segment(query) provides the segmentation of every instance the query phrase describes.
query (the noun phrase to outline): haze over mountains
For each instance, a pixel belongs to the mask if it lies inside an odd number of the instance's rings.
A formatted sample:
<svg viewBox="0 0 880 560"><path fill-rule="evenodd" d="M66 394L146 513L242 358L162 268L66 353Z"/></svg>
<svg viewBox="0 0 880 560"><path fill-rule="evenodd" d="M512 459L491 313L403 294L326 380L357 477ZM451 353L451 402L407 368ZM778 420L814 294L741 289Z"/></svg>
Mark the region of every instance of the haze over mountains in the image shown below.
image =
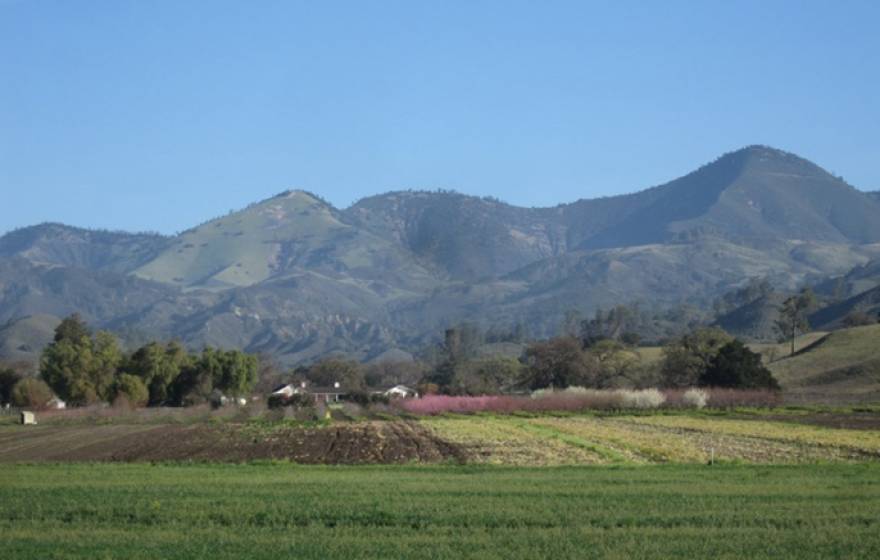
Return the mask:
<svg viewBox="0 0 880 560"><path fill-rule="evenodd" d="M634 194L562 204L553 208L523 208L452 192L393 192L366 198L342 210L305 191L286 192L172 237L85 230L53 223L20 229L0 237L0 325L0 355L22 357L35 353L55 318L77 311L97 327L109 328L131 343L150 337L177 337L193 347L210 344L272 353L287 363L303 362L334 351L369 360L393 349L413 351L452 324L467 320L498 328L524 328L532 337L554 334L567 310L586 312L624 302L659 308L685 303L708 307L713 299L753 278L764 278L784 290L875 266L880 253L880 195L856 189L807 160L769 147L753 146L726 155L681 178ZM876 287L869 273L853 280L848 298Z"/></svg>

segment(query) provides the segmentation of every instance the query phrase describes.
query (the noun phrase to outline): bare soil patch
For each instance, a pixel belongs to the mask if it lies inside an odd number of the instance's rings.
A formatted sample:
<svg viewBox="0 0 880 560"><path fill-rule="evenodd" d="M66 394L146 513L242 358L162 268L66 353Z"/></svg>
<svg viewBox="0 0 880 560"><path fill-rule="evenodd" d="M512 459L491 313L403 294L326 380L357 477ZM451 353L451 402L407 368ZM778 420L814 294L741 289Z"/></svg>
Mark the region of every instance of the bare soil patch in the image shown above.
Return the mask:
<svg viewBox="0 0 880 560"><path fill-rule="evenodd" d="M263 459L278 459L310 464L350 464L466 461L467 456L461 447L441 439L416 423L404 422L365 422L309 428L282 425L270 427L239 424L207 425L203 424L146 426L142 425L80 426L8 426L0 429L0 462L91 461L128 462L151 461L199 461L240 462Z"/></svg>

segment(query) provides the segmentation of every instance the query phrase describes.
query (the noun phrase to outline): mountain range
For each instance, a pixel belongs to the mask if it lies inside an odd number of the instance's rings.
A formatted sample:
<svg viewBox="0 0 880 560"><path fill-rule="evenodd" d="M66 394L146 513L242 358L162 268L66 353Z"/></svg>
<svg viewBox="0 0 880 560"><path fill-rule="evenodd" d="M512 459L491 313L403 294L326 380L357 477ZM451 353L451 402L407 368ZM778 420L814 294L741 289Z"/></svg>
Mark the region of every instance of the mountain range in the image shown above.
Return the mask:
<svg viewBox="0 0 880 560"><path fill-rule="evenodd" d="M589 312L622 303L636 303L655 310L684 305L707 309L715 298L756 278L764 278L782 291L808 284L823 285L880 263L880 193L865 193L801 157L765 146L752 146L727 154L679 179L632 194L578 201L549 208L525 208L449 191L397 191L366 198L340 210L313 194L301 190L285 192L173 236L85 230L60 224L43 224L11 231L0 238L0 326L0 357L30 359L49 338L58 318L76 311L95 327L111 329L130 345L152 338L179 338L192 348L208 344L272 354L288 365L336 352L365 360L404 355L441 336L444 328L463 321L540 336L554 335L567 311ZM845 298L855 297L880 283L869 279L849 282Z"/></svg>

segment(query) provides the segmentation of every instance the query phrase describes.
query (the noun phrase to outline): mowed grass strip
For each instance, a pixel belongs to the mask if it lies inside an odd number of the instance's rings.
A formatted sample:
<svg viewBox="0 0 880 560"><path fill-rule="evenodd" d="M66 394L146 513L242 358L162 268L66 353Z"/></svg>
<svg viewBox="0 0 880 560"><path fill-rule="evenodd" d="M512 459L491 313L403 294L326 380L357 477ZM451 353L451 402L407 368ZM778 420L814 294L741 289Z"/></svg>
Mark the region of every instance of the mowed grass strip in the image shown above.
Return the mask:
<svg viewBox="0 0 880 560"><path fill-rule="evenodd" d="M650 425L738 436L742 436L817 446L824 446L848 449L862 453L880 456L880 431L872 430L853 430L830 428L783 422L746 420L705 417L682 416L647 416L630 418L632 422Z"/></svg>
<svg viewBox="0 0 880 560"><path fill-rule="evenodd" d="M32 466L18 465L0 468L0 540L5 558L265 558L294 557L303 559L368 558L622 558L645 557L734 558L875 558L880 552L880 467L874 464L790 466L682 466L519 468L479 466L463 467L308 467L279 464L251 465L161 465L61 464Z"/></svg>

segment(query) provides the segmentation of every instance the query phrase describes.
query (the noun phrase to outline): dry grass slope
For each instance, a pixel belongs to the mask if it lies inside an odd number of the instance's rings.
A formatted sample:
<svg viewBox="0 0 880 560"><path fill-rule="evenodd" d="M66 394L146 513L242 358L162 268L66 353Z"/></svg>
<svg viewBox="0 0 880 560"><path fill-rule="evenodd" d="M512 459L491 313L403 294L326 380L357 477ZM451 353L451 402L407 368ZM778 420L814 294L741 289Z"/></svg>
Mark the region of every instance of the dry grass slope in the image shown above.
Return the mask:
<svg viewBox="0 0 880 560"><path fill-rule="evenodd" d="M880 402L880 324L831 332L795 355L775 362L769 366L785 390L787 400L792 402L805 401L819 401L833 403Z"/></svg>

